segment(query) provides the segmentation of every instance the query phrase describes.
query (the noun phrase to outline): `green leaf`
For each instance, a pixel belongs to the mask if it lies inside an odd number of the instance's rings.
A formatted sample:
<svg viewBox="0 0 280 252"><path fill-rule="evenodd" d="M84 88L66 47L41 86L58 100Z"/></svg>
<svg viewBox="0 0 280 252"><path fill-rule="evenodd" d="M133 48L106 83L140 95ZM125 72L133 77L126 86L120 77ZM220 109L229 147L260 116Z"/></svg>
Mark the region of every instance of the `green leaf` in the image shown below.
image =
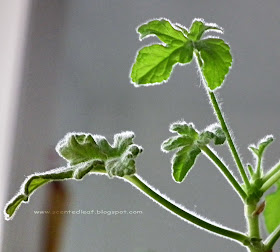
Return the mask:
<svg viewBox="0 0 280 252"><path fill-rule="evenodd" d="M171 137L164 141L161 146L162 151L167 152L171 151L176 150L176 152L172 158L171 163L172 163L173 177L176 182L182 182L185 178L195 163L196 159L200 153L202 148L213 140L216 145L224 143L226 138L223 131L216 124L209 126L204 132L200 133L195 129L192 123L188 124L183 121L179 122L175 122L170 125L170 132L178 134Z"/></svg>
<svg viewBox="0 0 280 252"><path fill-rule="evenodd" d="M251 145L248 147L252 152L254 154L259 158L263 158L262 157L267 147L272 143L274 139L272 135L269 135L259 141L257 145L258 146L252 145Z"/></svg>
<svg viewBox="0 0 280 252"><path fill-rule="evenodd" d="M193 41L197 41L200 40L205 31L210 30L212 30L220 33L223 32L222 28L217 25L213 23L209 24L205 23L204 20L200 19L194 19L191 26L190 30L187 36L187 37Z"/></svg>
<svg viewBox="0 0 280 252"><path fill-rule="evenodd" d="M174 178L176 182L182 182L194 164L197 157L200 153L201 151L197 146L193 145L194 146L187 146L181 149L174 155L172 160L173 172L173 178Z"/></svg>
<svg viewBox="0 0 280 252"><path fill-rule="evenodd" d="M187 136L174 136L176 137L171 137L166 140L162 143L162 150L167 151L171 151L178 148L185 146L189 146L189 145L193 144L193 139Z"/></svg>
<svg viewBox="0 0 280 252"><path fill-rule="evenodd" d="M185 37L184 33L180 30L175 29L173 25L168 21L164 19L159 20L154 20L142 25L137 29L142 39L150 35L155 35L166 45L159 44L155 44L142 48L138 53L132 68L130 76L133 83L137 85L144 84L157 84L166 81L170 76L175 65L179 63L184 64L191 62L193 55L193 45L191 41Z"/></svg>
<svg viewBox="0 0 280 252"><path fill-rule="evenodd" d="M220 145L224 144L224 143L226 140L226 136L223 130L221 129L223 128L217 127L214 132L214 144L216 145Z"/></svg>
<svg viewBox="0 0 280 252"><path fill-rule="evenodd" d="M142 48L137 55L130 74L131 80L136 86L144 84L159 84L167 81L173 71L173 67L177 64L186 64L191 62L193 58L193 52L195 52L198 58L199 65L201 72L208 87L213 90L221 86L232 64L232 57L230 52L230 48L222 39L216 38L209 38L201 39L205 32L209 30L221 33L223 32L222 28L215 24L211 23L206 23L201 19L194 19L189 30L180 24L172 24L168 19L155 19L144 24L137 28L140 35L140 40L149 36L157 36L159 40L164 44L155 44Z"/></svg>
<svg viewBox="0 0 280 252"><path fill-rule="evenodd" d="M161 19L159 20L155 19L138 27L138 32L140 35L140 39L142 39L150 35L151 36L156 36L163 42L167 44L171 44L175 42L180 42L184 43L188 40L180 30L174 28L169 21L165 19Z"/></svg>
<svg viewBox="0 0 280 252"><path fill-rule="evenodd" d="M161 83L167 80L170 76L173 68L175 64L180 63L184 64L190 62L192 59L192 52L193 50L192 45L189 41L184 44L175 45L167 47L162 45L157 44L142 48L138 53L137 57L131 71L131 79L133 83L138 84L154 84Z"/></svg>
<svg viewBox="0 0 280 252"><path fill-rule="evenodd" d="M197 131L195 129L193 124L191 123L188 124L184 121L177 121L179 122L175 122L170 125L170 132L175 133L177 133L181 135L189 136L191 138L197 139L198 135Z"/></svg>
<svg viewBox="0 0 280 252"><path fill-rule="evenodd" d="M27 197L24 195L18 195L14 198L13 198L11 202L6 205L4 213L5 213L5 219L7 220L11 218L16 211L19 206L22 202L23 201L27 201Z"/></svg>
<svg viewBox="0 0 280 252"><path fill-rule="evenodd" d="M279 180L276 184L277 189L276 190L274 193L270 194L265 197L266 205L264 210L264 214L265 224L268 232L271 233L273 232L278 225L280 225L280 213L279 209L280 203L280 182Z"/></svg>
<svg viewBox="0 0 280 252"><path fill-rule="evenodd" d="M92 135L88 134L83 134L69 133L57 144L56 150L64 159L68 161L69 165L75 165L93 159L98 159L102 160L106 159L106 155L101 148L101 144L99 144L103 142L103 137L99 136L94 139ZM108 151L111 148L107 145ZM97 139L98 143L95 143Z"/></svg>
<svg viewBox="0 0 280 252"><path fill-rule="evenodd" d="M195 48L199 51L199 56L202 62L201 70L204 77L209 88L213 90L221 86L225 79L226 75L227 75L232 64L232 57L230 51L230 47L222 39L212 38L208 38L199 41L195 43Z"/></svg>
<svg viewBox="0 0 280 252"><path fill-rule="evenodd" d="M111 146L103 136L80 133L68 133L58 144L56 148L57 152L67 161L67 167L58 168L46 172L30 175L22 184L20 192L11 199L7 204L4 211L6 220L8 220L12 218L16 211L23 202L28 202L29 198L34 191L43 185L53 181L72 179L79 180L88 174L95 173L101 173L106 174L110 177L118 176L120 177L132 175L136 172L135 163L135 158L143 151L141 147L133 143L134 136L133 132L122 132L114 136L114 142Z"/></svg>
<svg viewBox="0 0 280 252"><path fill-rule="evenodd" d="M212 140L214 140L214 144L216 145L220 145L224 143L226 139L226 136L224 132L217 124L215 124L208 126L205 130L205 131L200 134L200 138L199 142L203 144L203 145L207 144Z"/></svg>

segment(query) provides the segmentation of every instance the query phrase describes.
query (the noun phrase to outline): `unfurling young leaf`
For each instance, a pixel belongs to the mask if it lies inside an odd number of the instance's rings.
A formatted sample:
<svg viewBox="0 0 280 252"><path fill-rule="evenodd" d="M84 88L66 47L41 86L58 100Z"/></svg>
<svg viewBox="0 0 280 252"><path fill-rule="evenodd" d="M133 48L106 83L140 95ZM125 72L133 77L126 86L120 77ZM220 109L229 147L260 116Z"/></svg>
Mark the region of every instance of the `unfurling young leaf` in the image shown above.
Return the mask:
<svg viewBox="0 0 280 252"><path fill-rule="evenodd" d="M27 177L23 184L22 184L20 192L7 203L4 211L6 220L11 219L22 202L28 202L29 198L34 191L41 186L47 183L58 180L77 179L75 180L82 179L85 175L93 173L104 173L111 177L117 176L120 177L132 175L136 172L135 163L135 158L143 151L141 147L133 143L134 136L133 132L122 132L114 136L114 142L111 146L103 136L80 133L68 133L58 144L56 148L57 152L67 161L67 167L58 168L42 173L36 173Z"/></svg>
<svg viewBox="0 0 280 252"><path fill-rule="evenodd" d="M186 64L192 61L194 51L199 59L201 71L208 87L213 90L221 86L232 64L232 59L229 46L223 40L216 38L211 38L201 39L205 32L210 30L221 33L224 30L215 24L207 24L201 19L194 19L189 30L179 24L173 24L169 21L165 19L156 19L144 24L137 29L141 39L150 36L157 36L164 44L155 44L144 47L139 51L131 70L131 80L135 85L150 84L158 84L167 81L171 74L174 66L177 64Z"/></svg>
<svg viewBox="0 0 280 252"><path fill-rule="evenodd" d="M199 19L194 19L191 26L189 33L188 33L187 37L193 41L197 41L201 39L201 38L204 33L205 32L210 30L221 33L223 32L223 29L216 24L212 23L212 24L210 23L208 24L203 21L205 20Z"/></svg>
<svg viewBox="0 0 280 252"><path fill-rule="evenodd" d="M267 147L271 144L273 140L274 140L272 135L269 135L259 141L257 145L258 146L252 145L251 145L247 148L256 156L257 160L256 171L253 175L252 178L255 179L259 179L263 171L262 164L262 159Z"/></svg>
<svg viewBox="0 0 280 252"><path fill-rule="evenodd" d="M280 225L280 213L279 209L280 203L280 182L279 180L276 184L276 188L277 187L275 192L270 194L265 197L266 205L264 210L264 214L265 224L268 232L271 233L273 232L278 225Z"/></svg>
<svg viewBox="0 0 280 252"><path fill-rule="evenodd" d="M272 135L269 135L259 141L257 145L258 146L252 145L251 145L248 147L252 152L254 154L259 158L261 159L267 147L272 143L274 139Z"/></svg>
<svg viewBox="0 0 280 252"><path fill-rule="evenodd" d="M173 173L173 177L176 182L182 182L194 164L196 159L201 152L201 148L210 143L211 140L214 140L214 144L218 145L223 144L226 138L222 130L215 125L200 133L194 128L193 124L188 124L184 122L176 122L170 125L170 132L177 133L177 135L169 138L163 142L161 147L162 151L167 152L177 150L173 157L171 161Z"/></svg>

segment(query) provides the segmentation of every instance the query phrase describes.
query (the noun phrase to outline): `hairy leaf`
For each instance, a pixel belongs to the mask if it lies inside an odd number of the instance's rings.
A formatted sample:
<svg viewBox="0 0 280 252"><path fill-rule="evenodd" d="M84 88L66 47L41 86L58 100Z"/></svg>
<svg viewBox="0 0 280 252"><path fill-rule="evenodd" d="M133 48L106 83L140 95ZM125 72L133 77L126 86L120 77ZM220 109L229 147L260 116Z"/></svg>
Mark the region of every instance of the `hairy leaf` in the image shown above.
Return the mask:
<svg viewBox="0 0 280 252"><path fill-rule="evenodd" d="M142 25L137 29L142 39L150 35L156 36L167 45L155 44L142 48L138 53L131 71L131 78L132 82L138 85L141 84L153 84L165 82L170 77L173 67L178 63L185 64L191 62L193 55L193 45L191 41L185 37L184 33L180 30L175 29L170 22L164 19L154 20Z"/></svg>
<svg viewBox="0 0 280 252"><path fill-rule="evenodd" d="M178 182L182 182L194 164L197 157L200 153L201 151L197 146L193 145L194 146L186 146L181 149L174 155L172 160L173 168L173 178Z"/></svg>
<svg viewBox="0 0 280 252"><path fill-rule="evenodd" d="M184 43L187 42L187 38L184 35L180 30L174 28L168 20L164 19L156 20L158 19L156 19L142 25L138 28L138 33L140 34L140 38L142 39L150 35L155 36L156 36L163 42L167 44L171 44L175 42L180 42Z"/></svg>
<svg viewBox="0 0 280 252"><path fill-rule="evenodd" d="M216 128L215 128L213 133L214 135L214 143L215 145L219 145L223 144L226 140L226 136L223 130L221 129L223 128L218 127Z"/></svg>
<svg viewBox="0 0 280 252"><path fill-rule="evenodd" d="M199 57L201 58L202 62L201 70L209 88L213 90L221 86L227 75L232 64L232 57L230 52L230 48L222 39L212 38L208 38L199 41L195 43L195 47L199 53Z"/></svg>
<svg viewBox="0 0 280 252"><path fill-rule="evenodd" d="M272 135L269 135L265 137L266 138L261 139L257 145L258 146L252 145L249 146L249 150L251 150L258 158L262 158L263 155L267 147L272 143L274 139Z"/></svg>
<svg viewBox="0 0 280 252"><path fill-rule="evenodd" d="M66 160L67 160L70 165L75 165L93 159L98 159L102 160L106 159L106 155L101 149L101 144L105 139L102 137L94 137L90 134L83 134L69 133L57 144L56 151ZM108 146L107 151L111 148Z"/></svg>
<svg viewBox="0 0 280 252"><path fill-rule="evenodd" d="M222 130L216 125L212 125L204 131L200 133L195 129L192 123L188 124L184 122L176 122L170 125L170 132L178 134L171 137L164 141L161 146L162 151L168 152L171 151L176 150L176 152L171 160L173 173L173 177L176 182L182 182L185 178L195 163L195 161L204 146L210 143L212 139L216 145L223 144L226 138Z"/></svg>
<svg viewBox="0 0 280 252"><path fill-rule="evenodd" d="M143 151L141 147L133 143L134 136L133 132L122 132L114 136L114 142L111 146L103 136L80 133L68 133L58 144L56 150L67 162L68 166L41 173L36 173L26 178L18 194L13 197L7 204L4 211L6 220L8 220L12 218L16 211L23 202L28 202L29 198L33 192L44 184L54 181L72 179L78 180L83 178L85 175L93 173L105 173L110 177L117 176L122 177L126 175L131 175L136 172L135 163L135 158Z"/></svg>
<svg viewBox="0 0 280 252"><path fill-rule="evenodd" d="M171 151L178 148L185 146L188 146L193 144L193 139L187 136L174 136L169 138L162 143L162 149L166 151Z"/></svg>
<svg viewBox="0 0 280 252"><path fill-rule="evenodd" d="M131 75L132 82L136 84L150 84L161 83L167 80L170 76L174 65L178 63L182 63L182 64L190 62L192 59L193 50L192 45L189 41L184 44L182 43L167 47L162 45L157 44L142 48L138 53L137 57L134 64L132 68Z"/></svg>
<svg viewBox="0 0 280 252"><path fill-rule="evenodd" d="M189 32L187 36L187 37L193 41L197 41L200 40L205 31L210 30L211 30L222 33L221 32L223 31L221 27L220 27L215 24L208 24L206 23L202 20L198 19L194 19L194 21L193 21Z"/></svg>
<svg viewBox="0 0 280 252"><path fill-rule="evenodd" d="M280 226L280 213L279 209L280 203L280 182L279 180L276 184L277 188L275 192L266 196L265 198L266 204L264 211L264 215L265 223L267 229L269 233L272 233L279 224Z"/></svg>
<svg viewBox="0 0 280 252"><path fill-rule="evenodd" d="M226 136L224 132L217 124L213 124L208 127L207 128L205 131L200 134L200 139L198 140L199 144L205 145L209 143L212 139L213 140L215 145L220 145L224 143L226 139Z"/></svg>
<svg viewBox="0 0 280 252"><path fill-rule="evenodd" d="M134 63L131 69L130 79L136 86L144 84L159 84L168 80L176 64L186 64L192 62L194 51L198 58L199 65L206 84L212 91L221 86L225 78L228 73L232 63L232 57L230 53L230 48L222 39L216 38L208 38L202 39L203 34L209 30L215 31L221 33L223 32L222 28L215 24L211 23L206 23L201 19L194 19L189 30L180 24L172 24L169 20L163 19L154 19L138 27L138 32L140 35L140 39L150 36L157 36L159 40L164 44L155 44L147 46L139 50Z"/></svg>
<svg viewBox="0 0 280 252"><path fill-rule="evenodd" d="M191 123L188 124L184 121L178 121L180 122L175 122L170 125L170 132L175 133L181 134L179 135L189 136L190 138L197 139L198 135L197 131L194 129L194 125Z"/></svg>

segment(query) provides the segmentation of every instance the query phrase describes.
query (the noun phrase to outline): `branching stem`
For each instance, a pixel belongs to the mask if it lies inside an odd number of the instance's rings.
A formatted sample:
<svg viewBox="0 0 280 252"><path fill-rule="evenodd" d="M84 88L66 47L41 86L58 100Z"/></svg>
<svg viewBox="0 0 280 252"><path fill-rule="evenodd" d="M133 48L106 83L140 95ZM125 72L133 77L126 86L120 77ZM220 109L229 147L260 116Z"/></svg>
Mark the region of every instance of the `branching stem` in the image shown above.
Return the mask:
<svg viewBox="0 0 280 252"><path fill-rule="evenodd" d="M248 244L248 238L243 234L236 231L231 230L217 226L204 220L199 218L177 206L172 203L166 199L149 187L149 185L143 182L140 177L135 175L133 176L124 176L129 181L141 191L149 197L156 201L157 203L176 215L177 216L190 222L204 229L224 237L224 238L228 238L240 243L244 244Z"/></svg>
<svg viewBox="0 0 280 252"><path fill-rule="evenodd" d="M217 117L220 122L222 128L227 138L228 143L231 151L233 155L235 161L238 167L240 173L245 184L247 188L250 188L250 183L247 176L241 161L238 153L236 149L229 131L225 121L224 119L218 103L214 93L210 91L209 92L210 98Z"/></svg>
<svg viewBox="0 0 280 252"><path fill-rule="evenodd" d="M210 91L208 91L210 98L210 100L214 109L215 113L217 117L226 136L228 143L234 159L238 167L240 173L245 184L247 188L250 188L250 183L247 176L238 153L236 149L229 131L227 126L220 108L217 100L214 93ZM202 60L198 51L195 51L196 58L201 72L202 72L203 64Z"/></svg>
<svg viewBox="0 0 280 252"><path fill-rule="evenodd" d="M279 171L273 174L270 178L266 180L260 189L260 191L264 193L265 192L272 186L280 179L280 169Z"/></svg>
<svg viewBox="0 0 280 252"><path fill-rule="evenodd" d="M279 162L264 175L263 180L265 182L268 180L278 172L280 171L280 162Z"/></svg>

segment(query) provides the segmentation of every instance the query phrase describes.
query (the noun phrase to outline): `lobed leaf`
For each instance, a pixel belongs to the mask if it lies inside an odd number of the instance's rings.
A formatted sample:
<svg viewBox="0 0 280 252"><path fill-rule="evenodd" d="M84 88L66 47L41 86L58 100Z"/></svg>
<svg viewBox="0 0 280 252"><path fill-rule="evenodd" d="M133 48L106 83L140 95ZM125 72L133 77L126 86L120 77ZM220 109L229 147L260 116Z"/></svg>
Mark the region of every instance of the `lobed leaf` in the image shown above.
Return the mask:
<svg viewBox="0 0 280 252"><path fill-rule="evenodd" d="M174 28L169 21L165 19L161 19L159 20L155 19L138 27L138 32L140 35L140 39L142 39L150 35L155 36L156 36L163 42L167 44L171 44L175 42L180 42L184 43L188 41L187 39L181 31Z"/></svg>
<svg viewBox="0 0 280 252"><path fill-rule="evenodd" d="M193 41L197 41L201 39L202 35L208 30L212 30L220 33L223 32L223 29L215 24L209 24L205 23L202 19L194 19L194 21L193 21L189 32L187 36L187 37Z"/></svg>
<svg viewBox="0 0 280 252"><path fill-rule="evenodd" d="M216 38L211 38L201 39L204 33L209 30L215 31L220 33L224 30L215 24L207 24L201 19L194 19L189 30L183 26L179 24L174 25L169 21L165 19L156 19L143 24L137 29L141 39L150 36L156 36L165 44L154 44L143 48L138 52L130 74L131 80L135 85L150 84L159 84L168 80L176 64L186 64L191 62L193 58L193 52L197 55L201 72L208 87L213 90L221 86L232 64L232 57L230 52L230 48L222 39Z"/></svg>
<svg viewBox="0 0 280 252"><path fill-rule="evenodd" d="M62 157L71 165L75 165L93 159L97 159L104 160L106 157L105 153L101 149L101 145L103 138L101 137L94 137L90 134L69 133L61 140L60 140L56 147L56 150L59 154ZM108 152L111 146L107 146L108 150L106 151Z"/></svg>
<svg viewBox="0 0 280 252"><path fill-rule="evenodd" d="M275 230L278 225L280 225L280 213L279 209L280 203L280 182L279 180L276 184L276 190L274 193L270 194L265 197L266 205L264 211L264 218L266 227L268 232L271 233Z"/></svg>
<svg viewBox="0 0 280 252"><path fill-rule="evenodd" d="M170 125L169 131L173 133L177 133L181 135L190 136L188 137L193 138L197 139L198 135L197 131L195 129L193 124L191 123L188 124L184 121L178 121L180 122L175 122Z"/></svg>
<svg viewBox="0 0 280 252"><path fill-rule="evenodd" d="M138 30L141 39L151 35L156 36L167 45L155 44L142 48L138 53L132 68L130 76L133 83L137 85L144 84L152 84L161 83L168 80L172 72L174 65L179 64L177 63L184 64L191 62L193 55L193 44L184 34L181 30L175 29L170 22L164 19L157 20L157 19L140 26Z"/></svg>
<svg viewBox="0 0 280 252"><path fill-rule="evenodd" d="M192 123L188 124L184 122L176 122L170 125L170 132L177 133L177 135L171 137L164 141L161 146L162 151L168 152L171 151L176 150L176 152L172 158L171 163L172 163L173 177L176 182L182 182L185 178L195 163L196 159L201 152L201 148L210 143L212 139L216 145L223 144L226 138L224 133L221 128L217 127L217 125L212 125L206 130L200 133L195 129Z"/></svg>
<svg viewBox="0 0 280 252"><path fill-rule="evenodd" d="M254 154L259 158L263 158L262 157L267 147L272 143L274 139L272 135L269 135L259 141L257 145L258 146L252 145L251 145L248 147L252 152Z"/></svg>
<svg viewBox="0 0 280 252"><path fill-rule="evenodd" d="M224 132L217 124L215 124L208 126L205 130L205 131L200 134L199 144L200 142L202 145L206 145L207 144L212 140L213 140L215 145L220 145L224 143L226 139L226 136Z"/></svg>
<svg viewBox="0 0 280 252"><path fill-rule="evenodd" d="M224 143L226 140L226 136L223 130L221 129L223 128L218 127L217 128L216 127L214 131L213 135L214 133L214 138L213 138L215 146L216 145L220 145L224 144Z"/></svg>
<svg viewBox="0 0 280 252"><path fill-rule="evenodd" d="M184 146L188 146L193 144L193 139L191 137L185 136L174 136L169 138L162 143L162 148L163 150L168 152L173 150Z"/></svg>
<svg viewBox="0 0 280 252"><path fill-rule="evenodd" d="M131 79L133 83L138 84L150 84L161 83L167 80L170 76L172 72L173 67L178 63L184 64L190 62L192 59L193 50L191 42L188 42L184 44L183 43L170 46L165 46L157 44L142 48L138 53L137 57L131 71Z"/></svg>
<svg viewBox="0 0 280 252"><path fill-rule="evenodd" d="M59 142L56 148L57 152L67 161L67 167L60 168L41 173L36 173L28 177L21 186L21 191L9 201L6 206L4 212L6 220L8 220L12 218L17 210L23 202L28 202L29 198L34 191L45 184L54 181L72 179L79 180L88 174L95 173L104 173L111 177L117 176L122 177L126 175L131 175L136 172L135 163L135 158L143 151L141 147L133 143L134 136L133 132L123 132L115 135L113 145L110 144L103 136L80 133L69 133Z"/></svg>
<svg viewBox="0 0 280 252"><path fill-rule="evenodd" d="M230 51L230 47L222 39L214 38L208 38L199 41L195 43L195 47L199 53L199 57L201 58L202 62L201 70L209 88L213 90L221 86L225 79L226 75L227 75L232 64L232 57Z"/></svg>

